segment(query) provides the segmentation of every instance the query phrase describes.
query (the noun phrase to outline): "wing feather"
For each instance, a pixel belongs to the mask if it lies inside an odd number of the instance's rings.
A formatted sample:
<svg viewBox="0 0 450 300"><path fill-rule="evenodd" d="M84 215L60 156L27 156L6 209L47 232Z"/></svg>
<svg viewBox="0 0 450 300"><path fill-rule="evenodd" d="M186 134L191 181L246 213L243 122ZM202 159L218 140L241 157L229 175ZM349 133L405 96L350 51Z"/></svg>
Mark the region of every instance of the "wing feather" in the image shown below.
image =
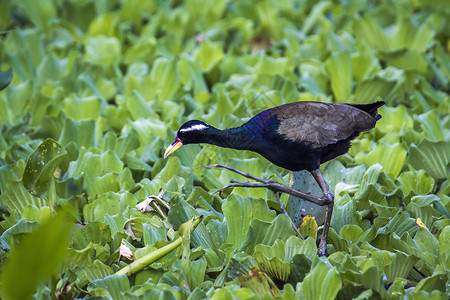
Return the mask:
<svg viewBox="0 0 450 300"><path fill-rule="evenodd" d="M311 143L315 148L327 146L349 138L356 132L362 132L371 130L375 126L376 120L373 116L353 106L345 104L335 104L312 102L297 102L277 107L273 111L280 123L277 132L285 138L294 141L299 141Z"/></svg>

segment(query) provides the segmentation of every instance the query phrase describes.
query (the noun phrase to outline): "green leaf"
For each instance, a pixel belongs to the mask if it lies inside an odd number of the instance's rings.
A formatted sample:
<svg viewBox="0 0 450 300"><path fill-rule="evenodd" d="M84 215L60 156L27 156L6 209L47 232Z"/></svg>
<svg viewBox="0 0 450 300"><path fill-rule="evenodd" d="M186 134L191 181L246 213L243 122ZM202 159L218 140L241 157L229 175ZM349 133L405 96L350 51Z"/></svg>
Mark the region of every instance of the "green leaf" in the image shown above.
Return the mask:
<svg viewBox="0 0 450 300"><path fill-rule="evenodd" d="M358 163L365 163L369 166L379 163L384 167L385 172L393 178L397 178L397 177L402 169L406 158L407 153L401 144L395 144L391 145L382 143L384 144L378 144L376 148L367 154L360 153L356 155L355 160Z"/></svg>
<svg viewBox="0 0 450 300"><path fill-rule="evenodd" d="M413 292L413 294L422 294L421 292L425 291L428 292L438 292L445 293L448 282L445 275L441 274L436 274L434 275L426 278L420 281ZM441 293L437 293L440 297L443 294L439 295ZM436 294L436 298L432 298L434 299L438 299L438 298Z"/></svg>
<svg viewBox="0 0 450 300"><path fill-rule="evenodd" d="M420 249L422 254L427 258L427 262L434 267L435 267L438 261L439 253L439 242L436 238L428 229L421 227L414 237L414 241L415 241Z"/></svg>
<svg viewBox="0 0 450 300"><path fill-rule="evenodd" d="M61 77L63 77L65 72L67 68L67 64L68 60L66 59L60 59L54 55L45 55L42 60L39 64L36 69L37 74L40 74L36 78L36 83L34 83L38 86L44 86L43 91L46 90L43 94L44 96L48 96L52 94L51 89L46 83L50 81L59 81Z"/></svg>
<svg viewBox="0 0 450 300"><path fill-rule="evenodd" d="M68 118L64 121L64 125L59 140L60 145L66 146L73 141L77 146L79 150L83 146L88 149L96 146L95 135L95 124L94 120L86 120L76 121L72 119Z"/></svg>
<svg viewBox="0 0 450 300"><path fill-rule="evenodd" d="M179 73L177 69L175 60L171 60L164 57L160 57L155 60L151 72L151 77L153 81L157 83L159 94L158 98L161 104L164 101L174 99L175 94L178 89L180 84L180 80Z"/></svg>
<svg viewBox="0 0 450 300"><path fill-rule="evenodd" d="M64 111L67 117L79 121L85 119L92 119L96 120L99 116L102 110L101 103L102 105L101 99L95 96L92 96L80 98L73 94L64 99Z"/></svg>
<svg viewBox="0 0 450 300"><path fill-rule="evenodd" d="M352 71L353 77L356 82L359 82L365 79L376 70L378 63L378 59L372 54L361 52L352 53L351 57L351 61ZM365 102L365 99L357 99L359 103L359 101Z"/></svg>
<svg viewBox="0 0 450 300"><path fill-rule="evenodd" d="M0 192L3 193L1 194L6 193L6 184L9 182L14 181L18 179L17 175L15 174L13 168L9 165L2 165L4 166L0 166Z"/></svg>
<svg viewBox="0 0 450 300"><path fill-rule="evenodd" d="M118 64L118 61L120 61L122 49L121 48L122 45L119 40L115 37L109 37L101 35L96 37L89 37L84 40L85 52L86 50L85 59L86 61L94 65L111 65Z"/></svg>
<svg viewBox="0 0 450 300"><path fill-rule="evenodd" d="M312 262L310 258L309 258L304 254L298 254L293 257L292 263L290 263L290 274L289 283L293 284L296 287L297 283L302 282L307 274L310 272ZM314 248L316 249L314 255L317 255L317 248L314 242Z"/></svg>
<svg viewBox="0 0 450 300"><path fill-rule="evenodd" d="M414 265L419 259L419 258L413 255L407 255L401 252L397 252L393 257L391 262L392 263L385 267L385 271L387 278L388 282L393 282L395 278L399 277L406 279L408 275L411 271Z"/></svg>
<svg viewBox="0 0 450 300"><path fill-rule="evenodd" d="M255 249L254 256L262 271L266 272L272 279L287 282L290 276L292 267L297 273L301 271L297 267L299 261L306 261L309 266L312 260L316 257L317 249L315 242L311 237L306 240L303 240L294 236L290 236L286 242L278 239L272 246L260 244L256 245ZM294 276L298 277L298 273Z"/></svg>
<svg viewBox="0 0 450 300"><path fill-rule="evenodd" d="M9 67L7 71L0 71L0 91L6 88L10 83L13 77L13 68L11 67Z"/></svg>
<svg viewBox="0 0 450 300"><path fill-rule="evenodd" d="M39 228L39 223L34 221L30 221L24 218L21 218L14 224L4 231L0 238L1 244L2 249L6 249L10 250L12 245L16 242L15 236L21 236L24 234L30 233L34 231L38 226Z"/></svg>
<svg viewBox="0 0 450 300"><path fill-rule="evenodd" d="M156 119L147 119L141 118L137 120L129 123L129 125L138 133L140 144L143 149L148 142L153 140L158 137L165 140L167 129L166 124L160 120Z"/></svg>
<svg viewBox="0 0 450 300"><path fill-rule="evenodd" d="M273 280L278 280L286 283L290 275L290 271L289 262L285 260L284 242L278 239L272 247L268 247L264 245L256 245L255 250L254 256L260 267L262 271L268 274Z"/></svg>
<svg viewBox="0 0 450 300"><path fill-rule="evenodd" d="M130 299L125 296L125 293L130 290L130 284L128 279L126 275L111 275L102 279L98 279L91 282L87 288L90 293L95 296L105 296L109 297L113 299Z"/></svg>
<svg viewBox="0 0 450 300"><path fill-rule="evenodd" d="M54 3L49 0L45 0L40 3L37 3L33 1L27 0L22 0L18 2L20 2L27 16L31 21L33 23L38 27L44 30L48 30L50 27L50 22L56 18L57 14L56 8Z"/></svg>
<svg viewBox="0 0 450 300"><path fill-rule="evenodd" d="M349 251L348 247L348 243L341 237L337 234L333 227L330 227L327 243L330 244L332 244L335 250L338 251Z"/></svg>
<svg viewBox="0 0 450 300"><path fill-rule="evenodd" d="M290 218L284 214L279 214L271 223L267 222L256 219L251 220L248 232L246 237L243 243L239 249L245 249L246 252L250 254L254 252L254 247L259 244L268 245L272 245L278 239L285 241L291 236L295 234L294 230L293 230Z"/></svg>
<svg viewBox="0 0 450 300"><path fill-rule="evenodd" d="M102 194L99 198L88 204L84 205L83 210L83 214L85 221L90 222L98 220L102 220L107 215L112 216L124 212L129 206L134 207L137 203L136 198L131 194L127 192L117 193L111 192L107 192Z"/></svg>
<svg viewBox="0 0 450 300"><path fill-rule="evenodd" d="M425 133L425 138L426 138L432 141L445 141L445 132L443 127L440 122L441 118L440 113L437 109L433 109L423 114L416 116L416 119L420 122ZM448 141L448 136L447 139Z"/></svg>
<svg viewBox="0 0 450 300"><path fill-rule="evenodd" d="M400 296L405 294L405 287L408 282L408 280L401 278L397 277L391 285L388 290L389 295L391 295Z"/></svg>
<svg viewBox="0 0 450 300"><path fill-rule="evenodd" d="M370 14L364 14L363 18L357 18L355 24L354 22L354 27L356 36L360 37L368 41L370 45L376 49L387 49L389 42L380 25L376 23L374 17Z"/></svg>
<svg viewBox="0 0 450 300"><path fill-rule="evenodd" d="M315 242L312 238L308 238L305 240L300 239L295 236L290 236L285 243L285 258L287 262L292 262L298 254L302 254L312 262L317 255L317 247Z"/></svg>
<svg viewBox="0 0 450 300"><path fill-rule="evenodd" d="M91 243L103 245L111 241L111 234L110 230L108 226L102 223L98 222L91 222L82 227L81 227L74 231L72 238L72 244L74 249L79 250L83 249Z"/></svg>
<svg viewBox="0 0 450 300"><path fill-rule="evenodd" d="M93 198L104 193L111 192L119 192L120 188L120 186L118 182L118 174L110 173L108 173L102 176L92 178L90 182L87 183L86 188L86 189L88 196Z"/></svg>
<svg viewBox="0 0 450 300"><path fill-rule="evenodd" d="M332 6L332 4L328 2L321 2L317 4L319 5L315 5L312 10L308 15L303 24L302 30L305 34L307 33L314 28L315 25L317 25L325 14L328 9Z"/></svg>
<svg viewBox="0 0 450 300"><path fill-rule="evenodd" d="M381 295L382 298L386 298L385 283L385 279L383 279L384 274L376 267L370 264L368 268L363 271L354 263L355 257L351 258L348 254L342 255L342 252L337 252L329 257L330 262L338 267L340 272L341 278L345 283L350 283L355 286L364 287L364 289L369 289L374 291ZM349 291L350 287L346 287L344 283L344 289L339 292L342 294L353 292L350 296L354 297L356 291ZM380 255L380 251L374 248L373 254ZM366 266L361 265L361 269L366 268ZM337 259L339 255L342 259Z"/></svg>
<svg viewBox="0 0 450 300"><path fill-rule="evenodd" d="M46 221L51 215L53 210L49 207L45 206L40 208L38 208L34 206L26 206L22 212L23 217L29 220L34 221L41 222L41 223Z"/></svg>
<svg viewBox="0 0 450 300"><path fill-rule="evenodd" d="M414 120L413 119L408 112L407 108L403 105L400 105L396 107L383 106L379 110L380 115L382 115L382 119L377 122L376 128L382 132L387 133L392 132L396 132L406 127L413 127Z"/></svg>
<svg viewBox="0 0 450 300"><path fill-rule="evenodd" d="M177 65L180 73L180 79L186 90L193 90L196 96L200 93L207 93L208 89L200 67L199 62L190 56L184 55L180 60Z"/></svg>
<svg viewBox="0 0 450 300"><path fill-rule="evenodd" d="M93 263L83 269L84 273L84 274L89 282L93 281L97 279L102 279L107 277L108 276L113 275L113 272L111 268L103 263L96 259Z"/></svg>
<svg viewBox="0 0 450 300"><path fill-rule="evenodd" d="M86 151L86 149L81 149L81 150L76 161L70 162L68 170L64 177L67 178L72 178L76 179L83 175L84 175L85 179L84 185L87 187L95 185L92 181L96 178L106 175L109 173L117 174L123 171L124 164L119 158L115 152L109 150L101 154L95 154L91 152ZM101 189L101 186L98 187Z"/></svg>
<svg viewBox="0 0 450 300"><path fill-rule="evenodd" d="M10 181L6 186L6 193L0 195L0 203L6 207L9 212L17 211L21 216L27 206L34 206L38 208L48 206L48 203L44 199L33 196L28 191L24 186L21 181Z"/></svg>
<svg viewBox="0 0 450 300"><path fill-rule="evenodd" d="M410 49L403 51L389 52L383 55L389 65L399 69L410 71L414 71L419 72L424 74L428 71L429 65L424 54L417 51Z"/></svg>
<svg viewBox="0 0 450 300"><path fill-rule="evenodd" d="M62 146L52 139L49 138L40 144L36 150L32 153L27 162L23 176L23 181L24 185L28 190L33 191L43 192L48 189L50 181L53 177L54 172L61 162L67 155L67 151Z"/></svg>
<svg viewBox="0 0 450 300"><path fill-rule="evenodd" d="M391 42L393 48L410 48L418 51L423 52L427 49L428 44L432 39L435 33L430 23L430 19L426 20L421 23L413 23L412 20L405 18L399 18L398 24L396 24L391 32Z"/></svg>
<svg viewBox="0 0 450 300"><path fill-rule="evenodd" d="M260 271L258 267L255 267L250 270L248 277L242 274L239 275L239 282L241 286L246 287L250 289L261 298L269 296L277 296L281 293L272 280L268 277L266 273Z"/></svg>
<svg viewBox="0 0 450 300"><path fill-rule="evenodd" d="M357 241L363 232L363 231L360 226L355 225L351 224L353 225L346 225L341 228L340 232L340 236L344 237L343 238L349 242L354 243Z"/></svg>
<svg viewBox="0 0 450 300"><path fill-rule="evenodd" d="M323 176L326 181L329 185L330 189L336 193L342 191L338 189L338 184L341 183L346 184L343 186L352 185L356 185L360 183L364 173L366 171L366 167L363 165L359 165L354 167L346 168L340 161L336 160L332 160L327 166L323 172Z"/></svg>
<svg viewBox="0 0 450 300"><path fill-rule="evenodd" d="M271 221L275 216L275 212L271 211L263 199L255 198L243 198L237 194L232 194L227 199L222 206L223 212L228 224L228 233L227 242L232 244L239 249L242 245L245 239L250 226L250 222L255 219L265 221Z"/></svg>
<svg viewBox="0 0 450 300"><path fill-rule="evenodd" d="M401 173L397 180L401 183L400 187L404 195L409 195L412 191L416 194L421 194L423 195L432 192L433 188L435 184L435 180L433 178L426 174L424 170L417 171L413 171L405 172Z"/></svg>
<svg viewBox="0 0 450 300"><path fill-rule="evenodd" d="M298 229L302 237L306 238L307 237L312 237L316 242L317 238L318 226L316 222L314 217L308 215L303 218L303 222L302 223Z"/></svg>
<svg viewBox="0 0 450 300"><path fill-rule="evenodd" d="M24 240L11 251L11 256L3 268L1 276L2 289L5 296L9 299L29 299L35 291L38 283L48 278L56 272L64 257L72 224L68 220L68 214L64 212L60 212L52 217L35 231L24 238Z"/></svg>
<svg viewBox="0 0 450 300"><path fill-rule="evenodd" d="M60 268L61 272L66 272L70 270L76 270L76 269L88 266L94 261L96 254L95 255L96 250L94 245L92 244L82 250L76 250L72 248L68 248Z"/></svg>
<svg viewBox="0 0 450 300"><path fill-rule="evenodd" d="M404 81L404 73L399 70L391 68L379 72L359 82L356 87L355 94L355 99L362 103L369 103L375 100L375 97L380 97L384 99L391 97L396 90L397 86Z"/></svg>
<svg viewBox="0 0 450 300"><path fill-rule="evenodd" d="M167 182L173 178L178 173L181 168L180 160L175 157L172 157L168 159L167 163L164 167L158 174L155 178L160 178L163 182Z"/></svg>
<svg viewBox="0 0 450 300"><path fill-rule="evenodd" d="M14 123L24 115L25 106L27 105L29 101L32 96L33 91L31 83L27 81L21 84L15 86L11 86L0 94L0 120L4 121L8 121Z"/></svg>
<svg viewBox="0 0 450 300"><path fill-rule="evenodd" d="M273 75L283 73L284 71L294 67L291 65L289 65L288 60L284 57L274 58L270 56L258 56L257 61L258 62L254 65L253 72L253 73L258 74L271 74Z"/></svg>
<svg viewBox="0 0 450 300"><path fill-rule="evenodd" d="M357 219L355 201L351 200L350 201L350 197L347 193L345 196L336 201L333 209L332 219L332 223L331 221L332 226L336 231L340 231L343 227L347 225L351 225L355 223Z"/></svg>
<svg viewBox="0 0 450 300"><path fill-rule="evenodd" d="M217 43L208 40L204 40L199 46L194 53L195 60L200 62L201 70L205 72L209 71L219 62L220 62L224 55L224 53L221 45Z"/></svg>
<svg viewBox="0 0 450 300"><path fill-rule="evenodd" d="M127 102L126 100L125 105L127 109L130 113L132 117L132 120L136 120L140 118L144 118L153 114L152 109L150 103L144 99L142 95L137 90L133 90L133 94L129 96Z"/></svg>
<svg viewBox="0 0 450 300"><path fill-rule="evenodd" d="M337 270L325 262L320 261L311 271L305 278L301 286L300 293L306 299L334 299L338 292L341 287L342 283L341 279Z"/></svg>
<svg viewBox="0 0 450 300"><path fill-rule="evenodd" d="M442 180L447 178L449 173L450 153L450 141L444 142L443 141L437 142L433 142L425 138L418 146L412 144L410 148L410 153L408 161L414 168L418 170L423 169L436 180Z"/></svg>
<svg viewBox="0 0 450 300"><path fill-rule="evenodd" d="M171 208L168 214L169 218L175 229L177 228L190 219L201 214L193 206L178 197L171 200ZM207 227L203 222L198 225L196 230L192 233L191 238L191 242L193 247L197 247L201 246L205 249L212 249L217 252L216 246L219 246L215 237L216 233L209 230L212 227ZM221 229L226 230L226 226Z"/></svg>
<svg viewBox="0 0 450 300"><path fill-rule="evenodd" d="M173 287L170 286L166 284L160 284L160 283L155 286L155 285L148 283L144 284L142 287L136 290L135 289L134 295L143 295L143 298L152 299L160 299L177 300L181 299L180 292ZM129 294L126 296L130 296Z"/></svg>
<svg viewBox="0 0 450 300"><path fill-rule="evenodd" d="M450 269L450 253L448 250L450 246L450 226L446 226L442 231L439 237L439 257L442 264L446 269Z"/></svg>
<svg viewBox="0 0 450 300"><path fill-rule="evenodd" d="M407 210L411 212L414 217L421 220L426 227L434 231L435 229L435 221L443 215L447 217L450 216L449 212L447 210L443 205L440 199L435 195L431 195L425 196L419 195L411 198L411 202L407 205Z"/></svg>
<svg viewBox="0 0 450 300"><path fill-rule="evenodd" d="M397 214L384 226L377 230L377 234L389 234L393 232L400 236L405 232L408 232L412 237L419 230L419 226L416 223L415 219L409 217L409 213L406 211L399 210Z"/></svg>
<svg viewBox="0 0 450 300"><path fill-rule="evenodd" d="M348 101L350 97L352 90L352 68L351 63L350 52L345 51L338 52L332 53L330 58L326 63L326 68L330 74L331 80L331 85L333 93L337 101L342 102Z"/></svg>

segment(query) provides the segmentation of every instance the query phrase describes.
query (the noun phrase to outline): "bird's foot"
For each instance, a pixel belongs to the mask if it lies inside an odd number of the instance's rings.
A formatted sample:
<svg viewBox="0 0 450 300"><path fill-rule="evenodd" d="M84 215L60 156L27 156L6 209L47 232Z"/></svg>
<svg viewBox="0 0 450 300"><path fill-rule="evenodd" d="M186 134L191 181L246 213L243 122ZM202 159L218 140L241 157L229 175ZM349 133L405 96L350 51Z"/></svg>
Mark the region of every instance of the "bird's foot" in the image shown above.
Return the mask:
<svg viewBox="0 0 450 300"><path fill-rule="evenodd" d="M317 254L319 257L322 256L327 256L327 257L329 256L326 245L323 247L319 247L318 250Z"/></svg>
<svg viewBox="0 0 450 300"><path fill-rule="evenodd" d="M334 197L333 192L332 194L329 190L328 192L325 192L324 195L320 198L324 206L325 205L329 205L333 203L334 203Z"/></svg>

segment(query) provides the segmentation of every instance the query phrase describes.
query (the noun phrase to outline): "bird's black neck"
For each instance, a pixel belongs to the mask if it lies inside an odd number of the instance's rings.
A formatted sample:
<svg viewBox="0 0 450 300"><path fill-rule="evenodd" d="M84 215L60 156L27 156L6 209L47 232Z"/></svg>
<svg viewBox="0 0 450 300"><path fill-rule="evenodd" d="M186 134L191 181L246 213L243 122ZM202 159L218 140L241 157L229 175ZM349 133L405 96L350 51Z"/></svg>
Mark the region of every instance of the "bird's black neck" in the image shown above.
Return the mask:
<svg viewBox="0 0 450 300"><path fill-rule="evenodd" d="M231 148L241 150L252 150L252 142L255 136L251 134L247 128L242 126L240 127L222 130L212 127L208 128L205 133L203 143L206 143L226 148Z"/></svg>

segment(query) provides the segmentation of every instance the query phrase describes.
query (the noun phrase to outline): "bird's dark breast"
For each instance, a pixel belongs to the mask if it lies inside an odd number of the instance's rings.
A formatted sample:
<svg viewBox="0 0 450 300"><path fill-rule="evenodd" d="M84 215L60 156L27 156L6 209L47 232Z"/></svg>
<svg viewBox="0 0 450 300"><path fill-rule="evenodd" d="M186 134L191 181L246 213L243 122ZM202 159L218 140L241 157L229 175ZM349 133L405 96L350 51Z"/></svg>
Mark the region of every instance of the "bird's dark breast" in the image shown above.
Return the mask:
<svg viewBox="0 0 450 300"><path fill-rule="evenodd" d="M350 149L350 140L348 139L323 147L315 148L310 144L305 142L293 142L284 140L280 141L275 144L267 144L267 148L261 148L253 150L253 151L257 152L276 165L291 171L296 171L305 170L312 171L319 168L320 164L321 164L345 153Z"/></svg>
<svg viewBox="0 0 450 300"><path fill-rule="evenodd" d="M257 150L256 151L274 164L281 167L291 171L308 170L312 170L317 169L320 164L319 159L320 154L317 151L317 149L313 149L308 145L304 143L295 143L295 145L291 143L283 143L285 144L272 145L268 145L267 149L263 149L263 151Z"/></svg>

